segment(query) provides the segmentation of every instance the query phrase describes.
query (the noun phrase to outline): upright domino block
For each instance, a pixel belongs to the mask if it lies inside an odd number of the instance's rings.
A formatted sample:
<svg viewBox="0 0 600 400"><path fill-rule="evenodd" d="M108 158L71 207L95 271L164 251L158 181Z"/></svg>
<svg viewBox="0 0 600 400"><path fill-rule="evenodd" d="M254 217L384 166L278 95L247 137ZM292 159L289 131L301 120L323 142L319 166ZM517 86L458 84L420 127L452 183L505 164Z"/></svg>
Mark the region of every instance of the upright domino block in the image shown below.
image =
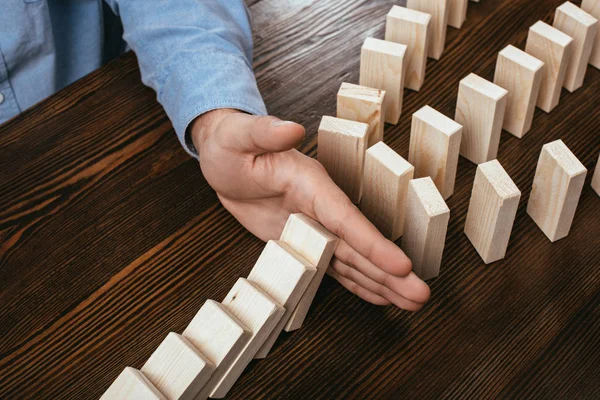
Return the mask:
<svg viewBox="0 0 600 400"><path fill-rule="evenodd" d="M429 106L425 106L413 114L412 121L409 154L409 162L415 167L414 174L415 178L430 176L445 200L453 194L457 167L462 133L462 126Z"/></svg>
<svg viewBox="0 0 600 400"><path fill-rule="evenodd" d="M518 138L522 138L530 129L539 92L544 64L543 62L509 44L500 52L497 60L494 83L508 91L508 96L503 128Z"/></svg>
<svg viewBox="0 0 600 400"><path fill-rule="evenodd" d="M262 290L244 278L240 278L227 295L222 303L237 318L252 331L252 335L242 350L217 384L210 395L211 398L223 398L228 392L251 360L281 319L285 311L278 303Z"/></svg>
<svg viewBox="0 0 600 400"><path fill-rule="evenodd" d="M594 174L592 180L591 185L598 195L600 195L600 155L599 157L596 166Z"/></svg>
<svg viewBox="0 0 600 400"><path fill-rule="evenodd" d="M438 276L442 258L450 211L430 177L410 181L407 195L405 224L401 247L412 262L414 272L423 280Z"/></svg>
<svg viewBox="0 0 600 400"><path fill-rule="evenodd" d="M460 81L455 116L455 121L463 127L460 149L460 155L475 163L479 164L496 158L497 154L506 107L508 91L472 73Z"/></svg>
<svg viewBox="0 0 600 400"><path fill-rule="evenodd" d="M431 15L431 27L429 44L427 53L429 57L439 60L444 50L448 20L448 0L407 0L407 8L427 13Z"/></svg>
<svg viewBox="0 0 600 400"><path fill-rule="evenodd" d="M573 38L573 50L567 68L564 86L571 93L582 86L594 43L598 28L598 20L570 2L566 2L556 9L553 26Z"/></svg>
<svg viewBox="0 0 600 400"><path fill-rule="evenodd" d="M468 4L468 0L448 0L448 25L458 29L460 29L466 19Z"/></svg>
<svg viewBox="0 0 600 400"><path fill-rule="evenodd" d="M130 367L126 367L101 397L100 400L138 400L142 399L147 400L167 400L146 377L139 370Z"/></svg>
<svg viewBox="0 0 600 400"><path fill-rule="evenodd" d="M194 399L215 370L215 366L186 339L178 334L171 331L143 366L141 371L168 400L179 399Z"/></svg>
<svg viewBox="0 0 600 400"><path fill-rule="evenodd" d="M387 16L385 34L385 40L407 45L405 56L405 63L404 86L412 90L419 91L424 81L426 69L427 53L429 38L428 32L430 28L431 18L429 14L413 10L398 6L393 6Z"/></svg>
<svg viewBox="0 0 600 400"><path fill-rule="evenodd" d="M361 209L364 215L390 240L395 240L403 234L406 196L408 189L408 184L414 174L414 167L398 154L384 143L380 142L367 150L365 164L364 185Z"/></svg>
<svg viewBox="0 0 600 400"><path fill-rule="evenodd" d="M583 0L582 2L581 9L589 14L598 20L600 20L600 1L596 0ZM599 32L596 33L596 37L589 62L593 66L598 69L600 69L600 26L598 29Z"/></svg>
<svg viewBox="0 0 600 400"><path fill-rule="evenodd" d="M291 214L288 220L280 238L280 241L287 244L312 265L316 266L317 270L315 275L292 313L284 329L285 331L290 332L300 328L307 314L311 304L337 247L339 240L337 236L330 232L317 222L303 214Z"/></svg>
<svg viewBox="0 0 600 400"><path fill-rule="evenodd" d="M542 73L541 84L537 102L537 106L545 112L549 112L558 104L561 90L565 80L567 66L571 57L573 39L567 35L547 24L542 21L539 21L529 28L525 51L529 54L543 62L544 66Z"/></svg>
<svg viewBox="0 0 600 400"><path fill-rule="evenodd" d="M517 210L521 193L510 177L496 159L478 166L475 178L465 225L465 233L483 260L487 264L502 259L505 255Z"/></svg>
<svg viewBox="0 0 600 400"><path fill-rule="evenodd" d="M407 46L399 43L372 38L367 38L364 43L361 50L360 71L360 85L362 86L380 89L385 91L384 102L385 118L385 122L397 124L401 114L404 86L403 78L405 67L404 63Z"/></svg>
<svg viewBox="0 0 600 400"><path fill-rule="evenodd" d="M368 138L367 143L369 148L373 144L383 140L383 136L385 117L385 111L384 100L387 95L384 90L347 83L342 83L337 95L337 118L349 120L368 124Z"/></svg>
<svg viewBox="0 0 600 400"><path fill-rule="evenodd" d="M560 139L543 146L537 167L532 189L528 203L527 212L549 239L554 242L568 235L584 183L587 170Z"/></svg>
<svg viewBox="0 0 600 400"><path fill-rule="evenodd" d="M363 169L367 140L368 124L326 116L323 116L318 131L318 145L317 158L325 168L332 179L346 194L352 202L356 203L360 201L362 190Z"/></svg>

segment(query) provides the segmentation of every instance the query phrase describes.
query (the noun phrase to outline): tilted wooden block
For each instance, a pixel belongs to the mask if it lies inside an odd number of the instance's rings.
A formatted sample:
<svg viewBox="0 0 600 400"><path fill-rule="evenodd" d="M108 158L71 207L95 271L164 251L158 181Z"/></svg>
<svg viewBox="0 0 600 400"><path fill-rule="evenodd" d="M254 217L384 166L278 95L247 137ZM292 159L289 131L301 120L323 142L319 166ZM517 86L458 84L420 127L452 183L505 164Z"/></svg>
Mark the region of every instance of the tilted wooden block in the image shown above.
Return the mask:
<svg viewBox="0 0 600 400"><path fill-rule="evenodd" d="M600 1L596 0L583 0L582 2L581 9L589 14L598 20L600 20ZM600 69L600 26L598 29L592 50L590 58L589 63L596 68Z"/></svg>
<svg viewBox="0 0 600 400"><path fill-rule="evenodd" d="M364 123L368 125L368 136L367 144L369 146L382 140L383 136L385 119L385 98L387 95L385 91L380 89L346 83L342 83L337 95L337 118Z"/></svg>
<svg viewBox="0 0 600 400"><path fill-rule="evenodd" d="M339 238L326 229L319 223L303 214L291 214L281 235L280 240L292 248L312 265L316 266L317 270L309 285L292 313L287 323L284 328L285 331L290 332L300 328L306 316L324 275L327 269L339 242Z"/></svg>
<svg viewBox="0 0 600 400"><path fill-rule="evenodd" d="M393 6L387 15L385 33L385 40L403 44L407 46L405 57L404 86L412 90L419 91L424 81L426 69L427 53L429 38L428 32L430 28L431 20L431 15L419 11L413 10L398 6Z"/></svg>
<svg viewBox="0 0 600 400"><path fill-rule="evenodd" d="M385 122L397 124L401 114L404 88L403 76L405 68L404 59L407 46L399 43L372 38L367 38L364 43L361 50L360 69L360 85L367 87L380 89L385 91L384 102L385 118ZM370 143L371 146L376 143Z"/></svg>
<svg viewBox="0 0 600 400"><path fill-rule="evenodd" d="M445 44L448 20L448 0L407 0L407 8L427 13L431 15L431 21L429 43L427 53L429 57L439 60L443 52Z"/></svg>
<svg viewBox="0 0 600 400"><path fill-rule="evenodd" d="M380 142L367 150L366 154L361 211L389 240L397 240L403 233L406 195L408 190L408 184L414 174L414 167L407 161L384 143Z"/></svg>
<svg viewBox="0 0 600 400"><path fill-rule="evenodd" d="M592 180L591 185L598 195L600 195L600 155L599 157L596 166L594 174Z"/></svg>
<svg viewBox="0 0 600 400"><path fill-rule="evenodd" d="M488 162L480 164L477 169L465 224L465 233L483 260L487 264L502 259L505 255L517 210L521 193L508 174L496 159Z"/></svg>
<svg viewBox="0 0 600 400"><path fill-rule="evenodd" d="M102 396L99 400L167 400L160 392L139 370L130 367L126 367L115 380Z"/></svg>
<svg viewBox="0 0 600 400"><path fill-rule="evenodd" d="M544 64L543 62L509 44L498 55L494 79L494 83L508 91L507 105L503 124L503 128L518 138L522 138L530 129L539 92Z"/></svg>
<svg viewBox="0 0 600 400"><path fill-rule="evenodd" d="M404 233L401 244L401 248L412 261L413 271L423 280L438 276L442 258L450 211L430 177L410 181L407 195Z"/></svg>
<svg viewBox="0 0 600 400"><path fill-rule="evenodd" d="M455 28L460 29L466 19L468 4L468 0L448 0L448 25L449 25Z"/></svg>
<svg viewBox="0 0 600 400"><path fill-rule="evenodd" d="M508 94L506 90L472 73L460 81L455 116L455 121L463 127L460 149L460 155L477 164L485 162L496 158L500 141L502 126L504 118Z"/></svg>
<svg viewBox="0 0 600 400"><path fill-rule="evenodd" d="M309 262L284 242L271 240L267 244L249 275L248 280L256 285L286 309L284 315L256 354L255 358L265 358L281 332L287 323L297 305L317 271L316 267Z"/></svg>
<svg viewBox="0 0 600 400"><path fill-rule="evenodd" d="M462 133L462 126L456 122L428 106L425 106L413 114L412 121L409 154L409 162L415 167L414 174L415 178L430 176L445 200L453 194L457 167Z"/></svg>
<svg viewBox="0 0 600 400"><path fill-rule="evenodd" d="M364 159L367 146L367 138L368 124L326 116L323 116L318 131L318 142L317 159L325 168L332 179L346 194L352 202L359 203L362 192L362 186Z"/></svg>
<svg viewBox="0 0 600 400"><path fill-rule="evenodd" d="M560 94L566 75L567 66L571 57L573 39L567 35L542 21L538 21L537 23L530 27L525 50L526 52L544 63L542 74L540 89L537 101L537 106L545 112L550 112L558 103L560 98Z"/></svg>
<svg viewBox="0 0 600 400"><path fill-rule="evenodd" d="M543 146L538 162L532 189L528 203L527 212L549 239L553 242L568 235L584 183L587 170L560 139Z"/></svg>
<svg viewBox="0 0 600 400"><path fill-rule="evenodd" d="M553 26L569 36L573 38L573 50L567 68L564 86L571 93L582 86L594 43L598 28L598 20L570 2L566 2L556 9Z"/></svg>

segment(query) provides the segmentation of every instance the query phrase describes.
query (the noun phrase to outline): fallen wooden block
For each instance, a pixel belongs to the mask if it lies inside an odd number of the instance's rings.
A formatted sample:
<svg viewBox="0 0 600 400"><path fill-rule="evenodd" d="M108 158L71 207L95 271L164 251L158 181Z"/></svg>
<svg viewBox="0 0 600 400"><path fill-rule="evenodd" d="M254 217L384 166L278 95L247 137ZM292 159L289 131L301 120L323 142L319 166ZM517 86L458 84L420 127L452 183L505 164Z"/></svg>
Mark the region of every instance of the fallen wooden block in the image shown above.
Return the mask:
<svg viewBox="0 0 600 400"><path fill-rule="evenodd" d="M591 185L598 195L600 195L600 155L599 157L596 166L594 174L592 180Z"/></svg>
<svg viewBox="0 0 600 400"><path fill-rule="evenodd" d="M126 367L115 380L102 396L99 400L166 400L166 397L162 395L158 389L137 369L130 367Z"/></svg>
<svg viewBox="0 0 600 400"><path fill-rule="evenodd" d="M445 200L453 194L457 167L462 133L462 126L456 122L428 106L425 106L413 114L412 121L409 154L409 161L414 167L414 174L415 178L430 176Z"/></svg>
<svg viewBox="0 0 600 400"><path fill-rule="evenodd" d="M463 127L460 149L460 155L475 163L479 164L496 158L498 150L506 107L508 91L472 73L460 81L455 116L455 121Z"/></svg>
<svg viewBox="0 0 600 400"><path fill-rule="evenodd" d="M538 162L532 189L528 203L527 212L549 239L554 242L568 235L584 183L587 170L560 139L543 146Z"/></svg>
<svg viewBox="0 0 600 400"><path fill-rule="evenodd" d="M598 28L598 20L575 5L567 1L556 9L553 26L569 36L573 38L573 50L567 68L564 86L571 93L582 86L594 43Z"/></svg>
<svg viewBox="0 0 600 400"><path fill-rule="evenodd" d="M367 38L364 43L361 49L360 70L360 85L385 91L384 102L383 107L385 111L384 120L389 123L397 124L401 114L404 88L403 76L405 68L404 59L407 46L399 43L372 38ZM383 132L379 139L383 139ZM369 143L370 146L376 143Z"/></svg>
<svg viewBox="0 0 600 400"><path fill-rule="evenodd" d="M503 128L520 139L530 130L535 107L539 93L544 63L530 55L509 44L499 53L497 61L494 79L494 83L508 91L507 105L503 124Z"/></svg>
<svg viewBox="0 0 600 400"><path fill-rule="evenodd" d="M600 1L596 0L583 0L581 5L581 9L589 14L598 20L600 20ZM600 32L597 32L590 58L589 63L596 68L600 70ZM600 26L597 30L600 31Z"/></svg>
<svg viewBox="0 0 600 400"><path fill-rule="evenodd" d="M290 332L300 328L306 316L324 275L327 269L339 242L338 237L324 228L321 224L303 214L291 214L281 235L280 240L292 248L312 265L316 266L317 270L309 285L291 314L287 323L284 328L285 331Z"/></svg>
<svg viewBox="0 0 600 400"><path fill-rule="evenodd" d="M508 174L496 159L488 162L480 164L477 169L468 210L464 231L467 236L483 260L487 264L504 258L515 218L521 193Z"/></svg>
<svg viewBox="0 0 600 400"><path fill-rule="evenodd" d="M382 234L391 240L395 240L403 234L406 196L409 182L414 176L414 167L407 161L384 143L380 142L367 150L366 154L363 187L363 196L361 204L361 212L379 229Z"/></svg>
<svg viewBox="0 0 600 400"><path fill-rule="evenodd" d="M346 83L342 83L337 95L337 118L364 123L368 124L367 148L383 139L383 135L385 119L385 108L384 104L386 93L384 90Z"/></svg>
<svg viewBox="0 0 600 400"><path fill-rule="evenodd" d="M368 125L364 123L326 116L323 116L318 131L318 142L317 159L325 168L332 179L346 194L352 202L359 203L362 192L362 186L364 159L367 146L367 137Z"/></svg>
<svg viewBox="0 0 600 400"><path fill-rule="evenodd" d="M430 177L410 180L406 203L404 234L402 238L401 248L412 261L413 270L420 278L425 280L438 276L442 258L450 211Z"/></svg>
<svg viewBox="0 0 600 400"><path fill-rule="evenodd" d="M429 44L427 53L429 57L439 60L443 52L445 45L446 35L448 20L448 0L407 0L407 8L427 13L431 15L431 26Z"/></svg>
<svg viewBox="0 0 600 400"><path fill-rule="evenodd" d="M398 6L393 6L387 15L385 31L385 40L403 44L407 46L405 56L405 63L404 86L409 89L419 91L422 86L425 77L428 45L429 41L429 37L428 32L430 28L431 18L429 14L413 10Z"/></svg>
<svg viewBox="0 0 600 400"><path fill-rule="evenodd" d="M468 4L468 0L448 0L448 25L449 25L455 28L460 29L466 19Z"/></svg>

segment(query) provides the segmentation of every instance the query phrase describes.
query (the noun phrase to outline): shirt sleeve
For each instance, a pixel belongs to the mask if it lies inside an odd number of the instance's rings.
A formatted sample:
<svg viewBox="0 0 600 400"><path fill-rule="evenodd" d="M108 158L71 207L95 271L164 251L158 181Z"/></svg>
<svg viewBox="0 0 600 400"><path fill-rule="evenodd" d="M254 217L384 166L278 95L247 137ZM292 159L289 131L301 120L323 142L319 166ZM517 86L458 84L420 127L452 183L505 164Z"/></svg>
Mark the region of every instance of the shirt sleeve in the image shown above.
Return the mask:
<svg viewBox="0 0 600 400"><path fill-rule="evenodd" d="M193 156L197 156L196 150L186 134L187 127L196 117L208 111L221 108L232 108L257 115L266 115L267 111L258 89L252 68L252 36L248 11L243 0L181 0L175 1L153 0L105 0L114 12L121 18L124 30L124 39L137 55L143 83L156 91L158 100L164 108L171 121L182 145Z"/></svg>

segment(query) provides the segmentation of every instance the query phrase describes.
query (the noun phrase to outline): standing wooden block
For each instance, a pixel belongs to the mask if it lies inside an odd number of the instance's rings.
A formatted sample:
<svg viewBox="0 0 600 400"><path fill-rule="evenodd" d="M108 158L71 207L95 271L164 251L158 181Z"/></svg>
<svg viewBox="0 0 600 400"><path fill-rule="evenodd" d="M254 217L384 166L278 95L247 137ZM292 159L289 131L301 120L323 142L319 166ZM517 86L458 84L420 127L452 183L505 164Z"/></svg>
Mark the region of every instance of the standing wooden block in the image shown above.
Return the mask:
<svg viewBox="0 0 600 400"><path fill-rule="evenodd" d="M536 106L548 113L558 104L562 87L564 83L567 66L571 57L572 45L573 39L567 35L547 24L542 21L539 21L529 29L526 46L526 52L544 63L544 67L542 73L541 84Z"/></svg>
<svg viewBox="0 0 600 400"><path fill-rule="evenodd" d="M600 155L599 157L596 166L594 174L592 180L591 185L598 195L600 195Z"/></svg>
<svg viewBox="0 0 600 400"><path fill-rule="evenodd" d="M383 140L383 135L385 119L385 105L384 101L386 96L385 90L346 83L342 83L337 95L337 118L364 123L369 126L368 130L367 143L369 148L373 144Z"/></svg>
<svg viewBox="0 0 600 400"><path fill-rule="evenodd" d="M346 194L352 202L359 203L362 191L362 186L364 159L367 146L367 138L368 124L326 116L323 116L318 131L318 145L317 158L325 168L332 179Z"/></svg>
<svg viewBox="0 0 600 400"><path fill-rule="evenodd" d="M410 181L407 196L405 224L401 247L412 262L414 272L423 280L438 276L441 263L450 211L430 177Z"/></svg>
<svg viewBox="0 0 600 400"><path fill-rule="evenodd" d="M494 83L508 91L507 105L503 124L503 128L518 138L522 138L530 129L539 92L544 63L530 55L513 46L509 45L500 52L497 60Z"/></svg>
<svg viewBox="0 0 600 400"><path fill-rule="evenodd" d="M307 314L311 304L337 247L339 240L337 236L330 232L317 222L303 214L291 214L283 231L280 240L288 245L311 264L317 268L315 275L292 313L284 329L289 332L300 328Z"/></svg>
<svg viewBox="0 0 600 400"><path fill-rule="evenodd" d="M385 35L385 40L407 45L405 56L405 63L404 86L415 91L419 91L423 83L425 77L427 56L427 51L429 40L428 32L430 28L431 15L417 11L394 5L387 15Z"/></svg>
<svg viewBox="0 0 600 400"><path fill-rule="evenodd" d="M428 176L432 178L445 200L453 194L457 167L462 133L462 126L429 106L425 106L413 114L412 121L409 154L409 161L414 167L414 177L419 178Z"/></svg>
<svg viewBox="0 0 600 400"><path fill-rule="evenodd" d="M167 400L146 377L139 370L130 367L126 367L101 397L100 400Z"/></svg>
<svg viewBox="0 0 600 400"><path fill-rule="evenodd" d="M570 2L566 2L556 9L553 26L573 38L573 50L567 68L564 86L571 93L582 86L594 43L598 28L598 20Z"/></svg>
<svg viewBox="0 0 600 400"><path fill-rule="evenodd" d="M521 193L510 177L496 159L478 166L474 182L465 225L465 233L483 260L487 264L502 259L505 255L517 210Z"/></svg>
<svg viewBox="0 0 600 400"><path fill-rule="evenodd" d="M537 167L532 189L528 203L527 212L549 239L553 242L568 235L574 216L584 182L587 170L560 139L543 146Z"/></svg>
<svg viewBox="0 0 600 400"><path fill-rule="evenodd" d="M407 8L427 13L431 15L431 28L428 49L427 53L429 57L439 60L443 52L445 45L446 35L448 20L448 0L407 0Z"/></svg>
<svg viewBox="0 0 600 400"><path fill-rule="evenodd" d="M460 81L455 116L455 121L463 126L460 148L460 155L475 163L479 164L496 158L498 150L508 95L506 90L472 73Z"/></svg>
<svg viewBox="0 0 600 400"><path fill-rule="evenodd" d="M449 25L455 28L460 29L466 19L468 4L468 0L448 0L448 25Z"/></svg>
<svg viewBox="0 0 600 400"><path fill-rule="evenodd" d="M401 114L404 86L403 78L405 67L404 63L407 46L399 43L372 38L367 38L364 43L361 50L360 73L360 85L367 87L376 88L385 91L384 104L385 115L384 118L385 122L397 124Z"/></svg>
<svg viewBox="0 0 600 400"><path fill-rule="evenodd" d="M414 174L414 167L398 154L384 143L380 142L367 150L365 163L364 188L361 210L366 217L390 240L397 240L403 233L406 195L408 190L408 184Z"/></svg>
<svg viewBox="0 0 600 400"><path fill-rule="evenodd" d="M179 399L194 399L215 370L215 366L184 337L176 333L170 332L140 370L168 400Z"/></svg>
<svg viewBox="0 0 600 400"><path fill-rule="evenodd" d="M600 20L600 1L596 0L583 0L582 2L581 9L589 14L598 20ZM598 31L596 34L596 38L593 46L589 63L596 68L600 70L600 27L598 27Z"/></svg>

